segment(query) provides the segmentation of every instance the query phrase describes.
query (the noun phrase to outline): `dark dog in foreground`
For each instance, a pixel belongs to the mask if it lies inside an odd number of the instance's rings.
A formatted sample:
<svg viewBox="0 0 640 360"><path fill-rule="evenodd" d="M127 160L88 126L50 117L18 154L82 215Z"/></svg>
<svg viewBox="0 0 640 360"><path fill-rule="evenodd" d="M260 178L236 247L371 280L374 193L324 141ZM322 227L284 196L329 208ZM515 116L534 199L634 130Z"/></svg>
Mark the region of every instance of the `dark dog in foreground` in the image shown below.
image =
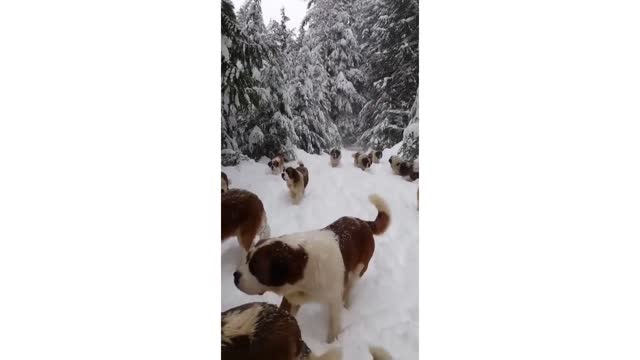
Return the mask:
<svg viewBox="0 0 640 360"><path fill-rule="evenodd" d="M272 304L255 302L242 305L228 310L222 313L221 320L222 360L337 360L342 359L341 351L335 348L321 355L313 354L302 338L300 329L296 320L292 315Z"/></svg>
<svg viewBox="0 0 640 360"><path fill-rule="evenodd" d="M341 349L335 347L321 355L314 354L302 338L299 326L294 316L274 305L262 302L246 303L221 313L221 360L339 360L343 359ZM392 360L390 354L383 348L370 346L369 351L374 360Z"/></svg>

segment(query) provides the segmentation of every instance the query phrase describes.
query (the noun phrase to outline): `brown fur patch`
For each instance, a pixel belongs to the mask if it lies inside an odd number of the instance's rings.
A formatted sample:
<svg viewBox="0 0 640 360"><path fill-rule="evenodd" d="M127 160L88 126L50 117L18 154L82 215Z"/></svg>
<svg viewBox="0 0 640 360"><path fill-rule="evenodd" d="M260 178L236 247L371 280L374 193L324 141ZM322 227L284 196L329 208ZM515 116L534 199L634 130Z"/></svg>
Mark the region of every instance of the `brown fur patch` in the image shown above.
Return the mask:
<svg viewBox="0 0 640 360"><path fill-rule="evenodd" d="M302 174L305 190L307 186L309 181L309 174L308 169L304 166L301 162L296 170Z"/></svg>
<svg viewBox="0 0 640 360"><path fill-rule="evenodd" d="M260 229L262 218L265 212L262 201L254 194L248 191L239 189L230 189L222 194L221 209L221 220L222 239L223 241L228 238L236 235L240 244L244 249L248 251Z"/></svg>
<svg viewBox="0 0 640 360"><path fill-rule="evenodd" d="M349 273L355 270L359 263L365 266L359 275L362 276L366 270L375 248L375 244L372 231L366 221L352 217L342 217L325 228L330 230L336 234L345 267L345 283Z"/></svg>
<svg viewBox="0 0 640 360"><path fill-rule="evenodd" d="M378 212L378 213L375 220L373 221L366 221L369 226L372 232L376 235L384 233L388 227L390 222L390 215L384 212Z"/></svg>
<svg viewBox="0 0 640 360"><path fill-rule="evenodd" d="M249 258L249 270L254 277L263 285L271 287L278 287L287 284L293 284L302 279L308 259L308 255L302 247L293 248L281 241L276 240L257 248Z"/></svg>
<svg viewBox="0 0 640 360"><path fill-rule="evenodd" d="M251 336L239 334L229 338L230 342L222 342L222 360L241 360L258 359L289 360L303 359L308 357L311 352L302 339L300 329L295 318L285 311L279 309L274 305L266 303L249 303L227 310L221 314L222 328L230 317L235 316L240 312L247 311L255 307L262 307L258 315ZM223 329L222 335L224 339L225 334Z"/></svg>
<svg viewBox="0 0 640 360"><path fill-rule="evenodd" d="M286 172L289 178L293 180L294 183L296 183L300 181L301 175L297 170L292 167L288 167L283 171ZM284 179L284 175L282 175L283 180Z"/></svg>

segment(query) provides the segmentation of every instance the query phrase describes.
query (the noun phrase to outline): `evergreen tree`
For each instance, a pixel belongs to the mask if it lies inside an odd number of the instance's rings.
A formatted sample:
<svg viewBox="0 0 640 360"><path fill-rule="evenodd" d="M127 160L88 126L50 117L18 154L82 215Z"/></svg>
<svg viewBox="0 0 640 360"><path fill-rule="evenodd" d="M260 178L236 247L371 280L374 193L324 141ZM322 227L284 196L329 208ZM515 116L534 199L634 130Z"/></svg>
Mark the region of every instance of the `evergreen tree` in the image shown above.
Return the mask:
<svg viewBox="0 0 640 360"><path fill-rule="evenodd" d="M392 146L401 141L403 132L409 120L409 110L415 99L418 85L418 0L362 0L358 5L362 20L358 29L359 39L363 46L363 54L367 60L363 69L367 77L365 92L369 100L359 114L360 120L359 130L362 134L357 141L362 146L385 147Z"/></svg>
<svg viewBox="0 0 640 360"><path fill-rule="evenodd" d="M257 103L258 99L249 91L252 87L254 82L251 72L252 68L261 66L264 54L264 49L249 41L242 33L238 24L233 5L230 0L223 0L221 6L221 25L222 29L221 48L222 114L222 134L223 164L235 164L239 158L239 147L236 139L238 135L238 125L236 116L238 111L244 110L252 104Z"/></svg>
<svg viewBox="0 0 640 360"><path fill-rule="evenodd" d="M305 34L304 43L311 49L317 49L324 68L329 78L330 103L329 114L330 118L339 128L345 142L353 142L355 138L354 131L357 120L357 115L365 100L359 91L364 77L360 68L362 61L362 56L353 28L356 21L353 17L353 1L345 0L310 0L307 14L303 21L303 25L308 27Z"/></svg>
<svg viewBox="0 0 640 360"><path fill-rule="evenodd" d="M284 34L278 26L270 26L268 30L264 25L260 0L248 0L241 8L238 15L242 33L249 41L261 45L267 55L262 62L261 67L253 67L251 71L254 84L248 91L258 100L239 115L242 130L239 139L239 148L245 154L254 159L258 159L263 156L272 157L281 153L288 159L295 159L294 148L299 140L296 134L293 121L291 117L290 100L287 90L286 58L280 42Z"/></svg>
<svg viewBox="0 0 640 360"><path fill-rule="evenodd" d="M410 113L411 119L408 125L403 133L403 143L398 154L402 157L407 160L414 160L418 158L419 154L419 125L418 102L418 94L416 94L416 97Z"/></svg>

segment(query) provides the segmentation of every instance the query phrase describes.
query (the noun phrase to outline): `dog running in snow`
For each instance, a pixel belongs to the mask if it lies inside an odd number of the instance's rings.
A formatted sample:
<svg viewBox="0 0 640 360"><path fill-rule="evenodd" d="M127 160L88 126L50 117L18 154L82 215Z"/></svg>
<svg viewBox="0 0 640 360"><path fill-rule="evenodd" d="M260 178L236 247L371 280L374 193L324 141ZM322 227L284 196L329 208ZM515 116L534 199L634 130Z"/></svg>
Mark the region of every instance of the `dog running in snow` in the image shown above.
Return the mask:
<svg viewBox="0 0 640 360"><path fill-rule="evenodd" d="M413 181L419 178L418 160L412 162L403 160L401 157L394 155L389 158L389 162L392 169L395 174L399 175L408 180Z"/></svg>
<svg viewBox="0 0 640 360"><path fill-rule="evenodd" d="M341 152L338 148L334 148L329 152L330 158L330 164L332 167L336 167L340 164L341 156Z"/></svg>
<svg viewBox="0 0 640 360"><path fill-rule="evenodd" d="M250 249L257 234L261 240L270 237L270 229L267 220L267 216L262 202L257 195L251 192L240 189L231 189L222 193L221 198L222 205L221 210L222 222L221 220L222 241L233 236L237 236L239 244L247 251Z"/></svg>
<svg viewBox="0 0 640 360"><path fill-rule="evenodd" d="M387 229L390 222L390 212L387 203L377 195L373 194L368 198L378 211L375 221L367 221L354 217L342 217L323 229L287 235L258 241L255 246L247 253L246 259L233 274L236 287L245 293L251 295L260 295L270 291L283 296L281 308L289 310L294 317L302 304L313 302L326 304L329 308L329 319L328 342L333 342L341 331L341 316L342 306L350 307L351 301L351 292L357 282L364 274L373 255L375 246L374 235L382 235Z"/></svg>
<svg viewBox="0 0 640 360"><path fill-rule="evenodd" d="M221 188L222 192L223 193L229 190L229 181L227 175L223 172L221 172L221 176L222 186Z"/></svg>
<svg viewBox="0 0 640 360"><path fill-rule="evenodd" d="M372 159L366 154L359 152L357 152L352 155L354 159L354 165L359 168L363 170L363 171L370 167L372 163Z"/></svg>
<svg viewBox="0 0 640 360"><path fill-rule="evenodd" d="M340 349L334 348L321 355L314 355L301 336L301 332L295 317L274 305L262 302L248 303L225 311L221 315L222 360L256 360L260 359L269 360L336 360L343 359Z"/></svg>
<svg viewBox="0 0 640 360"><path fill-rule="evenodd" d="M380 159L382 158L382 151L377 150L372 150L368 155L372 162L373 163L377 164L380 163Z"/></svg>
<svg viewBox="0 0 640 360"><path fill-rule="evenodd" d="M270 167L272 174L277 174L275 175L282 173L285 163L285 159L283 155L277 155L268 162L268 166Z"/></svg>
<svg viewBox="0 0 640 360"><path fill-rule="evenodd" d="M298 204L301 200L304 195L304 192L308 184L309 180L309 174L307 169L302 162L298 162L299 166L296 168L291 167L287 167L282 173L282 178L286 183L289 190L290 195L294 204Z"/></svg>

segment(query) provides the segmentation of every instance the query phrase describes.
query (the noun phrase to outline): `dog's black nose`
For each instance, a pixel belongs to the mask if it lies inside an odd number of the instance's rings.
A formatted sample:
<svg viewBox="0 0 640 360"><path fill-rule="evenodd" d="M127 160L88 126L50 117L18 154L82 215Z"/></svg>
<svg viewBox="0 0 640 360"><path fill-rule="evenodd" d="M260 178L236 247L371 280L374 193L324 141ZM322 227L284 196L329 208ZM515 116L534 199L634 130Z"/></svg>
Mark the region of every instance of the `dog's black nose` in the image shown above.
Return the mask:
<svg viewBox="0 0 640 360"><path fill-rule="evenodd" d="M234 279L234 283L237 287L238 286L241 275L242 274L237 271L236 270L233 274Z"/></svg>

